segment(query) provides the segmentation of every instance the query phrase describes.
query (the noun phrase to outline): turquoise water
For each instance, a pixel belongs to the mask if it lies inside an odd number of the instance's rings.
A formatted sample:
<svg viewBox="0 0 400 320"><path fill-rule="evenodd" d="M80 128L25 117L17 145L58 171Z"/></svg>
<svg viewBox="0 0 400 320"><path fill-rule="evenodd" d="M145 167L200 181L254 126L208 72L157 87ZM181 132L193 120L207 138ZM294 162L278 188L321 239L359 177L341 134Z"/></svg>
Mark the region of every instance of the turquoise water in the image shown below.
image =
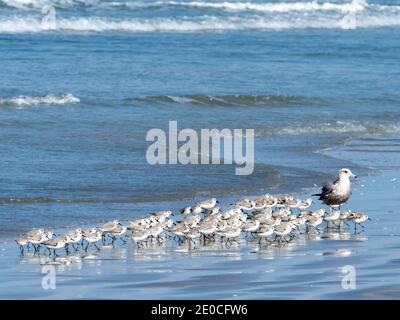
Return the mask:
<svg viewBox="0 0 400 320"><path fill-rule="evenodd" d="M329 158L315 151L342 145L347 139L400 132L399 94L400 76L398 61L400 54L400 5L394 1L271 2L263 1L242 2L200 1L82 1L0 0L0 240L8 239L27 229L40 226L60 228L98 222L110 218L139 216L155 209L178 209L180 205L213 194L219 196L240 194L294 192L320 184L340 167L349 166L361 176L371 173L370 163L354 165L347 160ZM255 172L249 176L235 176L233 165L186 166L178 165L151 166L146 162L145 153L149 143L144 140L150 128L166 129L170 120L177 120L179 128L255 128ZM49 4L54 5L56 16L55 25L44 25L42 8Z"/></svg>

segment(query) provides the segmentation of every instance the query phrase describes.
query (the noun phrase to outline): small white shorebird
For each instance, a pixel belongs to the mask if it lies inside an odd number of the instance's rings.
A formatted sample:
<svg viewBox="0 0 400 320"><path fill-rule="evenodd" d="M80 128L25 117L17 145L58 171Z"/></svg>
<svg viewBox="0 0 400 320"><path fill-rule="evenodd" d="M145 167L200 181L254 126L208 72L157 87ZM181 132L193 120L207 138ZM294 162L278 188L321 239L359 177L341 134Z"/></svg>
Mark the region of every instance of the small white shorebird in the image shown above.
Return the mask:
<svg viewBox="0 0 400 320"><path fill-rule="evenodd" d="M20 252L22 256L24 252L24 246L27 246L29 244L29 240L27 235L23 234L22 233L15 241L19 246L20 248Z"/></svg>
<svg viewBox="0 0 400 320"><path fill-rule="evenodd" d="M180 213L183 215L187 215L191 213L191 209L193 209L189 206L187 207L183 207L185 208L180 209Z"/></svg>
<svg viewBox="0 0 400 320"><path fill-rule="evenodd" d="M31 230L26 232L20 235L15 241L18 245L19 245L21 254L25 253L24 252L24 245L25 247L26 245L29 250L30 240L33 239L33 240L38 239L38 240L42 239L42 235L46 232L42 229L33 229ZM37 250L36 246L34 244L35 252L37 251ZM43 240L46 241L46 240L47 239Z"/></svg>
<svg viewBox="0 0 400 320"><path fill-rule="evenodd" d="M99 252L100 248L96 245L96 242L100 240L102 237L102 232L100 231L96 228L91 228L82 232L82 236L88 243L85 248L85 252L87 252L87 250L90 244L93 244Z"/></svg>
<svg viewBox="0 0 400 320"><path fill-rule="evenodd" d="M333 182L329 182L324 185L322 189L322 192L318 194L314 194L313 196L319 196L319 200L320 200L324 203L332 208L340 208L342 204L347 202L351 195L351 186L350 177L358 178L351 171L351 169L343 168L339 170L338 176Z"/></svg>
<svg viewBox="0 0 400 320"><path fill-rule="evenodd" d="M79 244L82 240L82 230L79 228L76 229L65 233L63 237L65 238L66 242L66 243L65 247L68 254L69 249L69 245L71 245L75 251L77 251L77 247L76 249L75 244Z"/></svg>
<svg viewBox="0 0 400 320"><path fill-rule="evenodd" d="M49 254L51 254L51 250L53 250L53 255L54 257L57 256L56 251L58 249L64 248L66 243L66 240L63 238L59 238L61 239L56 239L45 242L44 244L48 250L49 252Z"/></svg>
<svg viewBox="0 0 400 320"><path fill-rule="evenodd" d="M126 242L122 237L126 232L127 231L127 227L122 225L117 225L117 226L109 231L108 234L112 239L112 243L113 245L117 237L125 244Z"/></svg>
<svg viewBox="0 0 400 320"><path fill-rule="evenodd" d="M148 230L140 229L136 229L138 230L135 230L131 237L136 243L138 247L138 248L143 246L144 245L143 242L146 242L147 244L147 240L150 236L150 234Z"/></svg>
<svg viewBox="0 0 400 320"><path fill-rule="evenodd" d="M106 222L101 226L97 229L101 232L101 234L103 245L105 245L105 237L108 233L109 234L116 228L120 225L119 220L115 219L114 220ZM86 231L88 231L87 229Z"/></svg>
<svg viewBox="0 0 400 320"><path fill-rule="evenodd" d="M219 202L216 198L213 198L205 200L197 204L197 206L201 207L203 209L211 209L215 207Z"/></svg>
<svg viewBox="0 0 400 320"><path fill-rule="evenodd" d="M28 244L32 244L35 250L35 253L39 252L40 248L40 245L44 243L45 242L50 240L53 234L52 231L44 232L46 231L39 231L41 232L31 234L27 236L28 242Z"/></svg>
<svg viewBox="0 0 400 320"><path fill-rule="evenodd" d="M360 212L351 212L349 216L349 218L354 222L355 228L355 232L357 229L357 225L360 225L363 229L364 227L364 226L360 224L368 220L372 220L368 217L369 216Z"/></svg>
<svg viewBox="0 0 400 320"><path fill-rule="evenodd" d="M329 213L328 213L323 217L324 219L327 223L327 228L331 227L330 226L330 223L332 223L336 226L338 226L334 223L341 218L340 217L341 211L337 210L334 211Z"/></svg>

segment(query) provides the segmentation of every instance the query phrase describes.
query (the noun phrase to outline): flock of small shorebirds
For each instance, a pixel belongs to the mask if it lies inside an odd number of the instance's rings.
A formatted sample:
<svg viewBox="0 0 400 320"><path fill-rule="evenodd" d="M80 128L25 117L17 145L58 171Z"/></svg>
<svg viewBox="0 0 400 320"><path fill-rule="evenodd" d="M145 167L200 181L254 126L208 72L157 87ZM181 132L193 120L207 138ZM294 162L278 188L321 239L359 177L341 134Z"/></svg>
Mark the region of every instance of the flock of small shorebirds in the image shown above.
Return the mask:
<svg viewBox="0 0 400 320"><path fill-rule="evenodd" d="M41 248L47 248L48 255L56 257L58 249L65 249L67 255L72 251L84 250L86 253L90 245L99 250L98 242L112 244L119 239L123 244L129 239L133 240L139 248L145 246L150 243L161 244L169 239L175 239L179 244L188 243L190 248L195 248L200 244L219 241L221 245L228 247L234 242L238 242L244 233L248 241L258 241L260 245L282 245L289 242L299 235L314 232L320 233L319 227L326 221L326 228L335 228L339 230L345 225L350 226L349 222L354 224L355 232L365 221L370 220L366 214L349 210L333 210L327 211L323 209L315 210L307 210L312 203L312 199L301 200L290 196L277 197L267 194L253 200L245 199L233 204L231 209L222 211L216 198L207 199L191 207L185 207L178 213L163 211L153 213L146 217L133 220L124 225L117 220L113 220L105 223L101 226L82 230L78 228L56 237L52 230L38 229L31 230L19 236L16 241L23 255L25 248L33 247L35 254L40 253Z"/></svg>

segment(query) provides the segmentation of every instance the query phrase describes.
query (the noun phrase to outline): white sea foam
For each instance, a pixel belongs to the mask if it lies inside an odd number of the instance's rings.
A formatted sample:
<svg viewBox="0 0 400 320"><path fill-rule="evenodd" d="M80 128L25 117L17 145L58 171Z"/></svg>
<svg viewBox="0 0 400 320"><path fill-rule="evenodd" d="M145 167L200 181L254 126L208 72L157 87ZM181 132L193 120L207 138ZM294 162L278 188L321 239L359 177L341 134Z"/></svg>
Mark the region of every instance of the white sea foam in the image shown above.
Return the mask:
<svg viewBox="0 0 400 320"><path fill-rule="evenodd" d="M400 27L400 13L390 16L365 16L361 17L347 16L340 18L335 16L315 19L303 18L280 20L278 19L272 20L261 17L245 18L228 18L203 16L192 20L188 19L173 18L169 19L162 18L156 19L132 19L120 20L104 18L83 18L57 19L55 26L51 31L66 32L108 32L112 31L131 32L208 32L238 30L270 30L315 28L338 29L371 28L382 27ZM10 18L0 18L0 33L36 33L49 31L48 26L42 22L41 18L31 17L19 17L15 16Z"/></svg>
<svg viewBox="0 0 400 320"><path fill-rule="evenodd" d="M57 105L72 104L79 103L80 99L76 97L69 93L64 94L58 94L60 95L53 94L49 94L45 96L21 96L9 98L0 98L0 106L12 106L23 107L27 106L48 105Z"/></svg>
<svg viewBox="0 0 400 320"><path fill-rule="evenodd" d="M204 2L200 1L182 2L177 1L135 2L103 2L96 0L0 0L15 7L28 5L35 7L40 7L49 2L64 6L78 3L102 7L122 5L133 6L184 6L194 8L208 8L235 11L253 11L245 14L234 13L230 15L200 15L142 18L127 18L123 19L91 16L79 16L66 18L61 14L57 13L57 20L50 30L61 32L107 32L111 31L132 32L208 32L238 30L269 30L314 28L345 29L387 27L400 27L400 6L369 4L364 0L355 0L346 3L316 2L288 2L266 3L236 2ZM49 31L48 25L42 21L43 17L38 10L18 10L17 15L0 17L0 33L24 33L31 32L35 33Z"/></svg>
<svg viewBox="0 0 400 320"><path fill-rule="evenodd" d="M166 7L177 7L205 9L215 9L233 11L279 12L302 11L316 11L321 10L325 11L329 10L342 11L346 12L363 10L367 4L367 0L354 0L350 2L338 3L310 1L306 2L267 2L263 3L243 2L233 2L225 1L221 2L201 1L117 1L107 2L96 0L0 0L9 6L18 8L27 7L34 7L39 8L45 5L52 5L60 7L71 7L77 5L83 5L99 7L103 8L108 7L119 7L136 9L143 8Z"/></svg>
<svg viewBox="0 0 400 320"><path fill-rule="evenodd" d="M378 123L367 121L359 122L361 121L336 121L334 122L330 122L318 124L308 125L303 125L287 126L273 129L268 131L267 133L275 135L299 135L308 134L343 133L364 133L368 134L391 133L400 133L400 122ZM260 133L256 135L264 135Z"/></svg>
<svg viewBox="0 0 400 320"><path fill-rule="evenodd" d="M323 3L318 3L317 1L303 2L289 2L267 3L237 2L208 2L194 1L190 2L172 1L164 1L154 2L153 5L162 6L175 6L197 8L207 8L228 10L235 11L248 11L271 12L309 11L328 10L333 10L346 12L363 10L367 4L366 0L353 0L352 2L340 4L327 2ZM149 6L153 4L151 2L141 4L144 6ZM140 7L140 4L133 2L132 6ZM112 4L117 5L117 1Z"/></svg>

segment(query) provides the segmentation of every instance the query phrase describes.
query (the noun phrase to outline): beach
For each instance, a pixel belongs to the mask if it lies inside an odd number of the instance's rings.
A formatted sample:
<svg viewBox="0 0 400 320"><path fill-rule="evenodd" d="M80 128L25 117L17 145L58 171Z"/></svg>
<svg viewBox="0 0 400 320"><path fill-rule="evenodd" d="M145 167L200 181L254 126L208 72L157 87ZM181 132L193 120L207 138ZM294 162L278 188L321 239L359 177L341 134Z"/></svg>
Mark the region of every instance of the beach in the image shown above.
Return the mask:
<svg viewBox="0 0 400 320"><path fill-rule="evenodd" d="M397 66L400 53L400 5L393 0L288 1L165 1L151 0L91 1L0 0L0 299L345 299L399 299L399 186L400 78ZM320 226L321 234L296 236L288 245L260 247L257 242L241 237L240 244L222 247L219 243L190 249L171 240L163 244L139 248L130 241L100 248L68 255L60 250L60 257L53 261L45 255L35 255L30 250L21 257L15 238L33 228L53 229L58 236L71 229L97 226L117 218L124 226L130 221L164 209L177 213L180 209L213 197L217 198L223 211L230 209L235 201L263 195L291 195L304 200L319 192L326 181L334 179L340 168L348 168L360 178L352 182L352 196L342 209L364 212L371 218L355 234L352 223L341 231L325 232L325 222ZM153 129L168 135L171 121L180 133L187 128L199 136L202 130L228 130L237 138L254 139L253 171L247 175L236 175L237 163L228 164L224 152L211 156L221 164L150 163L147 153L152 142L146 138ZM344 289L345 270L355 270L356 289ZM55 274L55 289L45 288L48 272ZM314 198L312 209L329 209Z"/></svg>
<svg viewBox="0 0 400 320"><path fill-rule="evenodd" d="M396 299L400 297L398 277L400 223L398 218L399 164L399 138L392 136L349 141L339 150L324 151L330 155L334 154L359 160L361 164L374 162L377 173L367 176L361 176L354 186L353 195L346 208L364 212L373 220L365 223L365 230L356 234L351 226L340 232L334 230L306 239L296 239L284 246L262 248L255 242L242 243L228 248L221 247L219 243L190 250L187 245L179 246L172 239L165 244L139 248L133 243L103 247L99 253L92 249L90 254L81 253L58 257L54 263L44 255L35 256L31 252L19 258L19 250L15 243L1 243L1 299L210 299ZM349 265L354 266L356 273L356 289L342 289L342 268ZM45 275L41 273L43 266L54 265L56 272L56 289L42 289L42 280Z"/></svg>

